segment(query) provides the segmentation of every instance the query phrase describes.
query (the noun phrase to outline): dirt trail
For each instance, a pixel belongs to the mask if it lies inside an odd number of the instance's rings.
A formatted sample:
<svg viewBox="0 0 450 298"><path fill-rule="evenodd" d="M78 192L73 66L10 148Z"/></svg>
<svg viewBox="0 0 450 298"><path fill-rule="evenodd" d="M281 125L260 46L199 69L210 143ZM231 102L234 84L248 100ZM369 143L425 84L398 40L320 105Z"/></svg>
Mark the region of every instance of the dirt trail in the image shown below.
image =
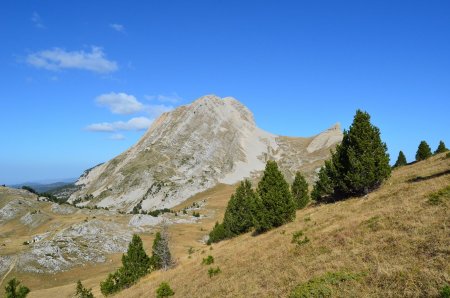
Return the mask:
<svg viewBox="0 0 450 298"><path fill-rule="evenodd" d="M14 260L11 264L9 270L5 273L0 282L0 285L3 284L3 283L5 279L13 269L15 267L17 260L17 255Z"/></svg>

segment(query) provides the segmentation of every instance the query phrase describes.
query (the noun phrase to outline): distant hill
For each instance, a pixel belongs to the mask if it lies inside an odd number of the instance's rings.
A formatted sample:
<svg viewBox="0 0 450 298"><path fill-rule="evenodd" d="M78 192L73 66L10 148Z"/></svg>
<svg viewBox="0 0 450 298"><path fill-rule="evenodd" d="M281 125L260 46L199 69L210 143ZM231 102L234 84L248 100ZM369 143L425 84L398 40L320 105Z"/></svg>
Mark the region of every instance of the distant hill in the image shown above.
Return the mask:
<svg viewBox="0 0 450 298"><path fill-rule="evenodd" d="M73 185L76 180L76 178L72 178L74 179L67 179L67 181L56 182L46 183L28 182L12 185L10 185L10 187L15 188L20 188L24 186L28 186L40 193L49 192L49 193L53 190L68 186Z"/></svg>

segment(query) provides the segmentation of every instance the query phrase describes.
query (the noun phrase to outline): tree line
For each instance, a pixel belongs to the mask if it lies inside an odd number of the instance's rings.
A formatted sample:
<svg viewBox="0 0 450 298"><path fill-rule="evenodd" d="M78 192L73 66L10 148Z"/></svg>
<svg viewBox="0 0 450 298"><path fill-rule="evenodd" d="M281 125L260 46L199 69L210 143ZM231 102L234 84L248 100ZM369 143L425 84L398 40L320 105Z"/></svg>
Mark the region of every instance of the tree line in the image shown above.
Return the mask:
<svg viewBox="0 0 450 298"><path fill-rule="evenodd" d="M379 128L372 124L370 115L366 112L357 110L352 123L348 130L344 130L342 142L332 151L330 159L326 161L318 174L318 178L309 197L308 184L301 173L297 172L292 186L288 184L275 161L268 161L262 177L256 188L252 189L252 183L248 180L243 180L229 200L222 223L217 222L209 235L208 243L215 243L253 230L256 235L282 225L295 219L296 210L303 208L309 203L310 197L317 203L324 203L338 201L354 196L363 196L378 188L384 181L390 177L392 169L386 143L382 141ZM423 140L419 146L416 156L417 161L424 160L432 155L430 147ZM400 151L398 160L393 167L401 166L407 164L405 155ZM438 154L448 150L442 140L434 154Z"/></svg>

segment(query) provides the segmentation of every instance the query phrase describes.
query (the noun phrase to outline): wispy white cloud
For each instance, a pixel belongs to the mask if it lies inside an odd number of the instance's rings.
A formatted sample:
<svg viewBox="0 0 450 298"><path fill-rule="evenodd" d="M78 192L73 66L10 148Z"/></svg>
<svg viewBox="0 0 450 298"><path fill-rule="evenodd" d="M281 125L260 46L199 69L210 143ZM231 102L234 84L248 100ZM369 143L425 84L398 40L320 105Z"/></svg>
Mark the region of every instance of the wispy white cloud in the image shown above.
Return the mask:
<svg viewBox="0 0 450 298"><path fill-rule="evenodd" d="M168 94L150 95L146 95L144 96L147 100L156 101L163 103L171 103L173 104L178 103L182 101L182 99L178 94L174 92L175 93Z"/></svg>
<svg viewBox="0 0 450 298"><path fill-rule="evenodd" d="M136 131L145 130L149 128L153 121L154 120L144 117L136 117L124 122L125 121L109 122L96 123L86 126L86 130L90 131L99 132L106 132L129 131Z"/></svg>
<svg viewBox="0 0 450 298"><path fill-rule="evenodd" d="M109 73L118 70L117 62L106 59L105 55L102 48L93 46L91 52L79 51L66 51L60 48L55 48L34 53L28 55L26 60L28 64L36 67L54 71L65 69L81 69L101 73Z"/></svg>
<svg viewBox="0 0 450 298"><path fill-rule="evenodd" d="M169 105L157 104L159 105L146 105L144 110L150 115L155 118L166 112L168 112L174 109L174 107Z"/></svg>
<svg viewBox="0 0 450 298"><path fill-rule="evenodd" d="M96 102L101 106L104 106L110 109L111 112L115 114L131 114L140 111L144 109L144 105L136 99L133 95L129 95L125 93L116 93L112 92L110 93L101 95L96 98Z"/></svg>
<svg viewBox="0 0 450 298"><path fill-rule="evenodd" d="M124 140L125 138L125 136L124 135L119 133L114 133L116 134L112 134L109 138L109 139L114 140Z"/></svg>
<svg viewBox="0 0 450 298"><path fill-rule="evenodd" d="M33 12L31 19L31 20L35 27L40 29L44 29L45 27L43 23L42 19L38 13L37 12Z"/></svg>
<svg viewBox="0 0 450 298"><path fill-rule="evenodd" d="M121 24L114 23L109 25L110 27L111 28L116 31L121 33L125 33L125 27Z"/></svg>

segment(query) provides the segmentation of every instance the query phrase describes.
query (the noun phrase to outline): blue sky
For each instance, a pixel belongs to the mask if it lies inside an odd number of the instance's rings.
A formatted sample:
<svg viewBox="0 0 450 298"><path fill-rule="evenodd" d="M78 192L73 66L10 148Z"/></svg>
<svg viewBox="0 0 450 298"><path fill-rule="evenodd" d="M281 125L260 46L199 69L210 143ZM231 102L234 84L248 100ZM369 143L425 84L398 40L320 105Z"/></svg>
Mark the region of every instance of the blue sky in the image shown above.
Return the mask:
<svg viewBox="0 0 450 298"><path fill-rule="evenodd" d="M411 162L419 143L423 138L435 149L440 139L450 144L450 1L132 1L14 1L0 2L0 49L1 103L0 184L77 177L85 169L114 157L135 143L158 114L207 94L236 97L252 110L259 126L273 133L292 136L312 136L338 122L346 129L350 124L356 109L367 110L372 116L373 123L379 127L394 162L400 149Z"/></svg>

